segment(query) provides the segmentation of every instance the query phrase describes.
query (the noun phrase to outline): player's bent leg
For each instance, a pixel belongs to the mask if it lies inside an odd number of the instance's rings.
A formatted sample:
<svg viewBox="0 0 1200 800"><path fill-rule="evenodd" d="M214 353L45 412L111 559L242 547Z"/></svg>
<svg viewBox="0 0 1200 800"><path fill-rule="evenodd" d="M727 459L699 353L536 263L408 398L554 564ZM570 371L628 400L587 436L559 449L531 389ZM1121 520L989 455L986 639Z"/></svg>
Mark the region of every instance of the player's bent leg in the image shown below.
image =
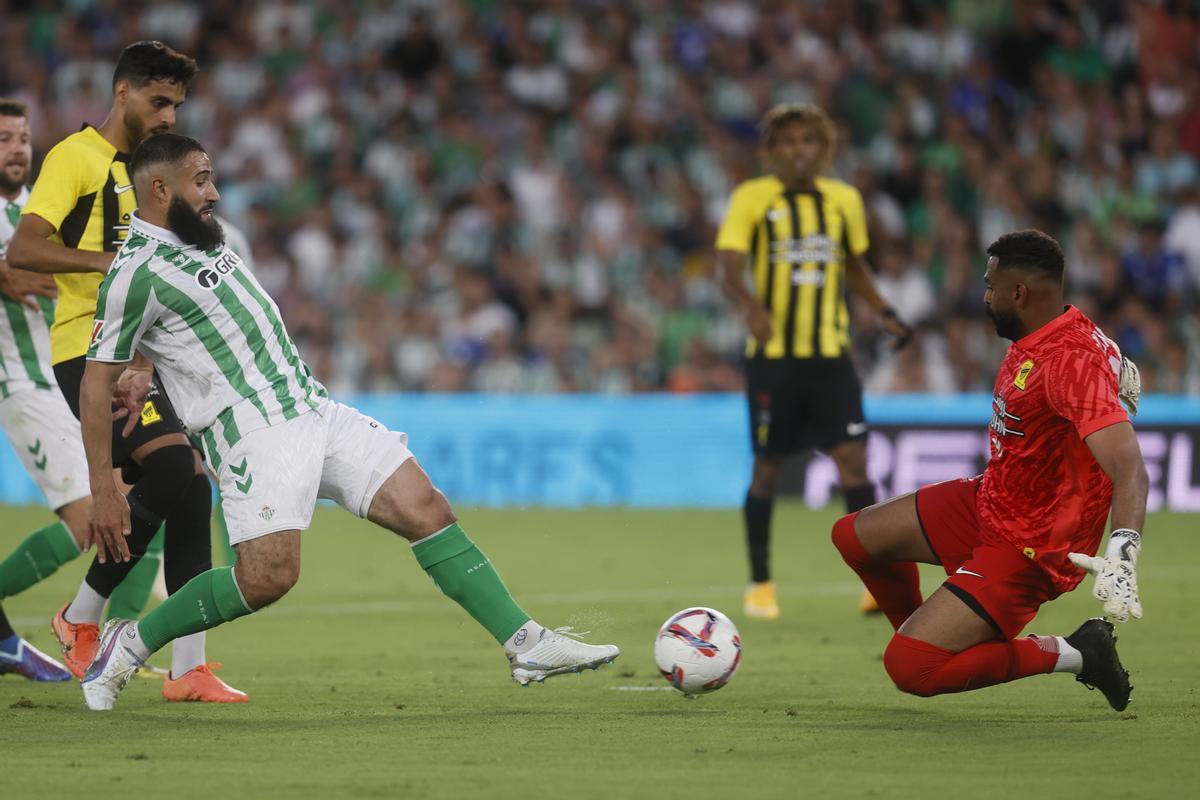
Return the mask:
<svg viewBox="0 0 1200 800"><path fill-rule="evenodd" d="M937 563L937 559L924 537L916 513L915 494L909 494L857 511L838 520L832 529L832 541L846 562L859 576L866 588L894 628L898 629L921 605L919 576L915 562Z"/></svg>
<svg viewBox="0 0 1200 800"><path fill-rule="evenodd" d="M522 685L544 681L547 677L597 668L617 658L620 649L612 645L588 645L573 637L569 629L550 630L535 622L514 600L493 565L461 528L446 498L434 486L414 458L407 459L385 480L369 503L367 518L409 540L417 561L443 593L459 605L505 648L514 680Z"/></svg>
<svg viewBox="0 0 1200 800"><path fill-rule="evenodd" d="M894 635L884 653L884 664L889 676L901 691L923 697L973 690L1034 675L1054 672L1059 660L1059 653L1035 637L1007 640L1001 639L993 626L951 591L942 587L929 598Z"/></svg>
<svg viewBox="0 0 1200 800"><path fill-rule="evenodd" d="M237 574L232 566L211 569L195 577L140 621L114 619L106 624L96 658L89 667L82 683L86 704L94 710L109 710L128 681L147 658L171 640L208 629L249 614L281 597L294 585L299 573L299 531L284 531L239 544ZM240 584L245 581L246 595Z"/></svg>
<svg viewBox="0 0 1200 800"><path fill-rule="evenodd" d="M163 556L165 585L168 595L177 591L192 578L212 568L211 520L212 514L212 488L198 451L192 450L194 475L188 481L177 503L166 517ZM200 632L174 641L172 645L171 676L183 676L205 664L205 634Z"/></svg>
<svg viewBox="0 0 1200 800"><path fill-rule="evenodd" d="M829 452L838 470L840 486L844 497L847 513L850 514L876 504L876 490L867 473L866 443L864 439L852 439L835 445ZM865 589L859 599L859 610L865 614L882 613L882 609L870 591Z"/></svg>

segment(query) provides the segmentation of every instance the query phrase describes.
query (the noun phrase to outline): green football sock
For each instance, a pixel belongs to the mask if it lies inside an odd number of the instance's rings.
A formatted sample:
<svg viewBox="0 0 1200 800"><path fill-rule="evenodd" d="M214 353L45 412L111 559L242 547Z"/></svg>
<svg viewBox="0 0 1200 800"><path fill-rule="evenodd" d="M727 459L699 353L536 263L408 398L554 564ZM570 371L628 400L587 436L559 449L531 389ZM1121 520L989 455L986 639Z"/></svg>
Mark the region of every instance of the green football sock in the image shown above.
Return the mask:
<svg viewBox="0 0 1200 800"><path fill-rule="evenodd" d="M430 576L441 591L457 603L489 632L498 642L503 643L530 618L514 601L504 583L487 558L468 537L459 524L455 523L444 530L413 545L413 551L419 564Z"/></svg>
<svg viewBox="0 0 1200 800"><path fill-rule="evenodd" d="M208 570L192 579L146 616L137 625L138 635L152 654L174 639L211 628L252 613L252 609L247 606L238 587L232 567L221 567Z"/></svg>
<svg viewBox="0 0 1200 800"><path fill-rule="evenodd" d="M21 592L52 574L61 566L75 559L80 553L78 545L66 525L59 521L30 534L0 565L0 598L10 597Z"/></svg>
<svg viewBox="0 0 1200 800"><path fill-rule="evenodd" d="M136 619L141 616L148 602L161 563L166 528L160 528L149 544L145 553L111 594L105 619L120 618Z"/></svg>

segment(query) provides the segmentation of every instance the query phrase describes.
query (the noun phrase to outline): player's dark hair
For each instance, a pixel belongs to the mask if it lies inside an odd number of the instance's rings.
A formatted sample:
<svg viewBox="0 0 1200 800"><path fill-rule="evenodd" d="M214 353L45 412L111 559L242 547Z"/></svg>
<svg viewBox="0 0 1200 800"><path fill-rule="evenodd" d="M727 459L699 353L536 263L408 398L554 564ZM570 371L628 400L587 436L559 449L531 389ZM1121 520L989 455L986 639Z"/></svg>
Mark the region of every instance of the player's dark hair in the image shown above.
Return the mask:
<svg viewBox="0 0 1200 800"><path fill-rule="evenodd" d="M807 124L813 126L823 143L826 159L831 157L837 143L837 130L832 120L822 108L813 104L803 103L776 105L765 114L759 125L762 144L769 147L773 144L779 132L788 125L795 123Z"/></svg>
<svg viewBox="0 0 1200 800"><path fill-rule="evenodd" d="M198 70L196 62L190 57L174 50L161 42L148 40L136 42L127 46L120 54L113 76L113 87L119 80L128 80L136 88L140 88L153 81L164 81L178 84L187 89Z"/></svg>
<svg viewBox="0 0 1200 800"><path fill-rule="evenodd" d="M128 169L130 179L136 182L140 173L152 165L167 164L177 164L191 152L206 152L204 147L195 138L173 133L160 133L148 137L137 146L130 158Z"/></svg>
<svg viewBox="0 0 1200 800"><path fill-rule="evenodd" d="M1041 271L1048 277L1061 281L1064 269L1064 255L1059 243L1052 237L1041 231L1034 229L1026 229L1008 233L1000 237L987 248L987 255L997 258L996 269L1015 268L1028 268Z"/></svg>
<svg viewBox="0 0 1200 800"><path fill-rule="evenodd" d="M26 105L22 102L17 100L0 97L0 116L11 117L28 117Z"/></svg>

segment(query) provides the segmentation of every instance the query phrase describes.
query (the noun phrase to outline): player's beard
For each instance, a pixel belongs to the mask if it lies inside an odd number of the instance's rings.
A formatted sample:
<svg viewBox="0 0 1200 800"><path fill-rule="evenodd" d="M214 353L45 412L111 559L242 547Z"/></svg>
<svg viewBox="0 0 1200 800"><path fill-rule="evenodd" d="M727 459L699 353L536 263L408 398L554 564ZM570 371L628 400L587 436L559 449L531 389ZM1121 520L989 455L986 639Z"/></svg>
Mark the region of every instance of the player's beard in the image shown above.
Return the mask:
<svg viewBox="0 0 1200 800"><path fill-rule="evenodd" d="M131 150L136 148L143 140L149 136L170 131L170 126L162 125L148 131L143 121L131 108L127 108L123 117L123 123L130 140Z"/></svg>
<svg viewBox="0 0 1200 800"><path fill-rule="evenodd" d="M9 165L0 166L0 193L9 194L19 193L25 184L29 174L29 167L27 163L20 166L15 174L16 178L10 177L13 174Z"/></svg>
<svg viewBox="0 0 1200 800"><path fill-rule="evenodd" d="M167 215L168 226L182 241L205 251L217 249L224 243L224 231L214 216L206 222L199 212L194 211L181 197L175 196L168 206Z"/></svg>
<svg viewBox="0 0 1200 800"><path fill-rule="evenodd" d="M986 310L999 336L1015 342L1024 335L1020 321L1015 311L1011 312L999 312L987 305Z"/></svg>

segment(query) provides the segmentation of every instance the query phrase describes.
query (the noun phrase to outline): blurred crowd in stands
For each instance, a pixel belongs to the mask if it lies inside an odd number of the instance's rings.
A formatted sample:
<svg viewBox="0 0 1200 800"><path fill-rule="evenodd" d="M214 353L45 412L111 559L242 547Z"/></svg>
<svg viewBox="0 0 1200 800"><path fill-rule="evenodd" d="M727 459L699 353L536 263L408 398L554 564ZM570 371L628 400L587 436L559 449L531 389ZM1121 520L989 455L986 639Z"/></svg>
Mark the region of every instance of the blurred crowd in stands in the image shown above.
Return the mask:
<svg viewBox="0 0 1200 800"><path fill-rule="evenodd" d="M810 101L829 109L842 139L833 172L861 189L870 215L873 264L883 292L919 333L913 345L895 355L866 308L854 304L855 356L868 391L988 391L1003 348L982 311L984 248L1002 232L1033 225L1059 237L1067 254L1070 297L1139 363L1148 391L1200 394L1200 188L1196 185L1200 145L1200 18L1195 2L928 0L637 0L429 0L136 2L132 0L2 2L0 92L30 103L38 158L60 137L107 115L114 56L130 41L155 37L197 58L202 70L181 113L179 131L198 137L216 157L222 214L249 235L261 281L274 294L309 361L332 391L401 390L512 392L708 391L740 388L744 330L726 308L711 269L714 232L734 184L760 172L757 120L774 103Z"/></svg>

